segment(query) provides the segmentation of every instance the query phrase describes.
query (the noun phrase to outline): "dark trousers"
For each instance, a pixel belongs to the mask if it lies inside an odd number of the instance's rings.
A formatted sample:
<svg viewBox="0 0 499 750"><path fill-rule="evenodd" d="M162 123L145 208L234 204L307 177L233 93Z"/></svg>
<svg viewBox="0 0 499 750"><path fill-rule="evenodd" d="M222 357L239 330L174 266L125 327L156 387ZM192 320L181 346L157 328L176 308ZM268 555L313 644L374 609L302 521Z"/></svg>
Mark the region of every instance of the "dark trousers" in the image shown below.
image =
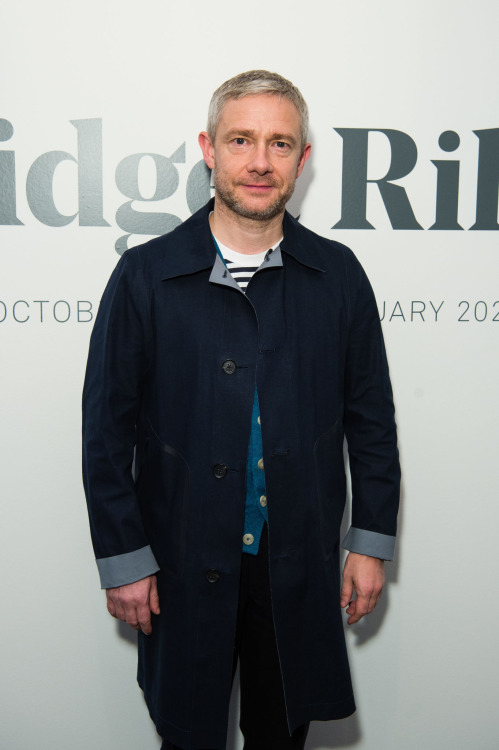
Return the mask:
<svg viewBox="0 0 499 750"><path fill-rule="evenodd" d="M242 561L235 649L234 673L239 656L241 701L240 714L240 726L244 739L244 750L303 750L308 730L308 724L295 730L290 737L289 733L280 666L273 623L270 592L268 544L268 531L265 523L257 556L242 554ZM161 750L180 750L175 746L164 740Z"/></svg>

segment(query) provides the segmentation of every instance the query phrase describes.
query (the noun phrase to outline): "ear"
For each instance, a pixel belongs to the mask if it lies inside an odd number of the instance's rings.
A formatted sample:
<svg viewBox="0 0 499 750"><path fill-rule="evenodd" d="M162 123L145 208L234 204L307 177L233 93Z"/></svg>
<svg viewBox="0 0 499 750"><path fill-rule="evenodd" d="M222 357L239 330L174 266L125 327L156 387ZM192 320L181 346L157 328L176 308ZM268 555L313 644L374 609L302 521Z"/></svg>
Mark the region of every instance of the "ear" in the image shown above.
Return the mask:
<svg viewBox="0 0 499 750"><path fill-rule="evenodd" d="M202 130L198 137L198 142L202 151L203 157L205 162L210 169L214 168L215 161L214 154L214 147L212 143L211 139L208 133Z"/></svg>
<svg viewBox="0 0 499 750"><path fill-rule="evenodd" d="M310 156L311 152L311 144L307 143L304 148L299 160L297 168L297 172L296 177L299 177L303 169L306 162Z"/></svg>

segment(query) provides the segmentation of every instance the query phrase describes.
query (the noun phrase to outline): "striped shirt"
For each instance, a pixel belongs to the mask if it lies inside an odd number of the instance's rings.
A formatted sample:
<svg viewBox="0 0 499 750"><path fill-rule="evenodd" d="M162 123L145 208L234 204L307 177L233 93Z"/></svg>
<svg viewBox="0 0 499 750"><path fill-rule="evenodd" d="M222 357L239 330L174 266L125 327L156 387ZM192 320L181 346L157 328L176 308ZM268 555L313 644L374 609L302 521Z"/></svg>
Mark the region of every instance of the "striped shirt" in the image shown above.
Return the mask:
<svg viewBox="0 0 499 750"><path fill-rule="evenodd" d="M255 271L262 265L268 253L277 248L283 238L273 245L269 250L254 254L245 254L237 252L224 245L216 238L217 243L226 265L233 278L244 292Z"/></svg>

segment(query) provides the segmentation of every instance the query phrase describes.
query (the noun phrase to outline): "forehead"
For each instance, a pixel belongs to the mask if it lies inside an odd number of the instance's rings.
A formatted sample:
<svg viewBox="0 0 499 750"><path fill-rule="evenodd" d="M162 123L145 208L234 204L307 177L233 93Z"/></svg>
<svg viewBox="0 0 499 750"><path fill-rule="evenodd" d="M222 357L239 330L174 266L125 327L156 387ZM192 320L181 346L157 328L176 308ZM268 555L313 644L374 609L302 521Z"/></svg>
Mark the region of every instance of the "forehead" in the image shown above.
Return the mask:
<svg viewBox="0 0 499 750"><path fill-rule="evenodd" d="M260 133L271 132L288 133L299 138L300 132L300 118L297 108L290 100L273 94L246 95L239 99L230 99L223 107L217 129L217 135L236 129L252 130Z"/></svg>

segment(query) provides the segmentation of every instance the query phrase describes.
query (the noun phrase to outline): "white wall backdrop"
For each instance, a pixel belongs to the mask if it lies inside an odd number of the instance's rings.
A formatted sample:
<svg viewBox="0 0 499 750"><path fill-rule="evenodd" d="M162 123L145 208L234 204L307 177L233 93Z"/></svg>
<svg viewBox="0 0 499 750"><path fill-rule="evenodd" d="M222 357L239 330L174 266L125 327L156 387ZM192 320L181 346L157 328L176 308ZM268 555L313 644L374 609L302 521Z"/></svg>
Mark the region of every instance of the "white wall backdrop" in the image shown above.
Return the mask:
<svg viewBox="0 0 499 750"><path fill-rule="evenodd" d="M208 193L200 171L189 176L201 157L196 142L213 88L234 74L258 66L278 71L299 85L310 105L313 156L290 207L307 227L352 246L372 279L383 320L396 401L404 479L398 558L389 568L386 594L374 615L347 633L359 712L344 722L313 725L306 748L493 750L498 740L497 531L499 521L498 416L499 262L497 210L499 163L497 73L498 4L490 0L422 0L413 4L374 0L235 4L227 1L89 0L85 2L19 0L2 9L0 105L0 288L1 496L0 550L2 575L0 745L7 750L85 750L152 750L160 744L135 681L136 638L108 616L93 560L80 475L80 396L90 330L102 289L118 257L114 244L128 233L130 246L147 238L139 233L175 220L136 214L140 211L188 218L191 204ZM367 143L367 180L384 179L391 165L398 170L398 206L380 192L386 184L362 181L362 143ZM344 216L343 225L359 221L362 192L367 198L365 217L374 229L332 228ZM393 228L390 219L403 224L411 213L422 229ZM241 747L234 717L229 749ZM432 229L436 222L459 224L463 229Z"/></svg>

